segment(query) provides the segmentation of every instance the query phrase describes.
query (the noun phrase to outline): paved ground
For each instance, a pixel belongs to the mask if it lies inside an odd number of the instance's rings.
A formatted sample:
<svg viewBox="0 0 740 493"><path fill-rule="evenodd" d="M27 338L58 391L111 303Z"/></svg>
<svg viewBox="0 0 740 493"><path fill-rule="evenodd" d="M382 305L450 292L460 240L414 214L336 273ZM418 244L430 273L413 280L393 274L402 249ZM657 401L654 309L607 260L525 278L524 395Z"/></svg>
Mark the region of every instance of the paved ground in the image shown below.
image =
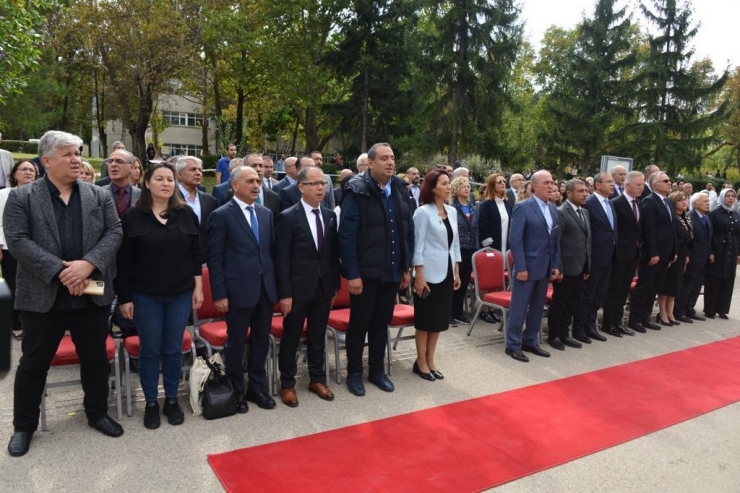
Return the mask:
<svg viewBox="0 0 740 493"><path fill-rule="evenodd" d="M188 416L183 426L173 427L164 422L158 431L143 428L143 404L140 390L134 391L135 407L133 416L122 419L125 435L117 439L106 438L88 427L81 408L81 392L76 388L51 389L48 401L48 432L36 432L29 455L16 459L0 451L0 474L3 491L116 491L218 491L222 488L206 461L206 455L346 426L547 381L658 355L740 335L740 289L736 289L730 321L718 320L675 327L594 344L581 350L554 351L551 359L536 358L529 364L517 363L503 354L503 339L494 326L481 322L469 338L466 325L449 330L441 337L437 364L447 377L443 381L425 382L410 372L415 355L412 341L402 342L394 353L394 393L388 395L368 384L365 398L351 396L344 385L331 384L337 398L330 404L305 391L306 369L298 378L300 406L293 410L279 403L277 409L268 412L251 405L249 413L211 422ZM736 460L740 444L739 403L670 428L508 484L496 489L503 492L621 491L640 492L740 492L740 461ZM0 439L4 448L12 432L12 374L0 383ZM53 370L50 381L75 372ZM19 357L20 345L16 341L14 357ZM331 457L327 457L327 467L331 467ZM255 478L258 483L270 478Z"/></svg>

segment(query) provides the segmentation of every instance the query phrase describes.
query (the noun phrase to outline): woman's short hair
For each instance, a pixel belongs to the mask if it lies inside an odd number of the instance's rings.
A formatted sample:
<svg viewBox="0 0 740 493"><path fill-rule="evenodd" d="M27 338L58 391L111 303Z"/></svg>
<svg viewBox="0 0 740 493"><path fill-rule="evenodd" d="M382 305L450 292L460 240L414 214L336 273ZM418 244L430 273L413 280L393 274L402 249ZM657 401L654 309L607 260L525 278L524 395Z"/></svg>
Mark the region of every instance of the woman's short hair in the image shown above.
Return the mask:
<svg viewBox="0 0 740 493"><path fill-rule="evenodd" d="M90 173L92 177L94 182L96 177L96 173L94 168L90 163L85 160L82 160L82 167L83 167Z"/></svg>
<svg viewBox="0 0 740 493"><path fill-rule="evenodd" d="M25 159L21 159L16 162L11 170L9 180L11 187L17 187L18 183L14 175L20 166L24 163L28 163L32 165L35 171L35 175L34 180L38 179L39 171L37 167L31 160Z"/></svg>
<svg viewBox="0 0 740 493"><path fill-rule="evenodd" d="M464 176L458 176L452 180L451 185L451 199L452 201L456 200L458 196L458 192L465 186L470 186L469 178Z"/></svg>
<svg viewBox="0 0 740 493"><path fill-rule="evenodd" d="M172 172L176 184L176 175L174 166L166 163L155 163L148 167L144 176L144 185L141 190L141 194L135 206L144 210L151 210L153 205L153 200L151 192L147 185L150 181L152 176L157 169L164 168ZM169 217L170 213L178 208L185 207L185 202L180 198L176 186L169 200L167 208L159 215L164 218Z"/></svg>
<svg viewBox="0 0 740 493"><path fill-rule="evenodd" d="M685 194L681 191L676 190L670 193L667 198L673 202L675 204L677 201L682 200L687 200L687 198Z"/></svg>
<svg viewBox="0 0 740 493"><path fill-rule="evenodd" d="M495 200L496 197L495 192L495 186L496 182L500 177L506 181L504 175L501 173L493 173L487 178L485 183L486 187L485 192L483 198L487 200ZM504 192L504 199L508 198Z"/></svg>
<svg viewBox="0 0 740 493"><path fill-rule="evenodd" d="M440 177L445 174L449 179L449 173L443 168L435 168L425 175L421 190L419 199L421 204L430 204L434 202L434 190Z"/></svg>

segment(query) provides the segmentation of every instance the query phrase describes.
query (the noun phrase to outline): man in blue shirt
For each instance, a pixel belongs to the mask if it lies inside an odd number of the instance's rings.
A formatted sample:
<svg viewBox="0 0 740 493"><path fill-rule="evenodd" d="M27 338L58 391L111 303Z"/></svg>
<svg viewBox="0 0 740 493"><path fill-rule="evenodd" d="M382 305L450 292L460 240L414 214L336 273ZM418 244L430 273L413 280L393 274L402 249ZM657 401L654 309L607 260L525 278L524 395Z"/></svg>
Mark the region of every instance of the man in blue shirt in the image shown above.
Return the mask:
<svg viewBox="0 0 740 493"><path fill-rule="evenodd" d="M236 145L232 144L227 145L227 156L222 158L217 162L216 171L216 180L217 184L229 183L230 174L229 165L230 161L236 157L237 151Z"/></svg>

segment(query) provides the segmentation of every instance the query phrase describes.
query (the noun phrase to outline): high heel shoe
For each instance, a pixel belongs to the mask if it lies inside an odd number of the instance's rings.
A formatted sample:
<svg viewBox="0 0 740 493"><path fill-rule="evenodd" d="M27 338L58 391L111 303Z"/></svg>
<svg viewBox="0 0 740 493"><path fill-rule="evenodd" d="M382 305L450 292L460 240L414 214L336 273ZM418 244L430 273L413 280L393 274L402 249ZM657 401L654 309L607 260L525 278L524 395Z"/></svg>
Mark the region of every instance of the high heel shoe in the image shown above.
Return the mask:
<svg viewBox="0 0 740 493"><path fill-rule="evenodd" d="M657 314L656 317L656 322L660 324L661 325L669 327L673 325L669 322L666 322L661 319L659 314Z"/></svg>
<svg viewBox="0 0 740 493"><path fill-rule="evenodd" d="M422 378L428 381L434 381L435 377L430 373L425 373L421 371L419 367L417 362L415 361L413 365L413 373L417 374Z"/></svg>
<svg viewBox="0 0 740 493"><path fill-rule="evenodd" d="M669 323L674 326L682 325L681 324L681 322L679 322L676 320L669 320Z"/></svg>
<svg viewBox="0 0 740 493"><path fill-rule="evenodd" d="M434 379L440 380L444 379L444 376L440 371L436 370L431 370L430 368L430 373L436 378Z"/></svg>

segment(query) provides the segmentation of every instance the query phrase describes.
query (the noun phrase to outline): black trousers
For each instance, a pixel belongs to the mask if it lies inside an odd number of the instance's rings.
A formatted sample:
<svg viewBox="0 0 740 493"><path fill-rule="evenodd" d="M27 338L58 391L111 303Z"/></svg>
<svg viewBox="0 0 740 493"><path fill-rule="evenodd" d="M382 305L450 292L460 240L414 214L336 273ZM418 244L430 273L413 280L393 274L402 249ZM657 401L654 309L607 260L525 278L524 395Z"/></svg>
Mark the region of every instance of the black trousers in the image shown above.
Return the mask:
<svg viewBox="0 0 740 493"><path fill-rule="evenodd" d="M604 267L592 267L589 278L585 281L581 296L580 303L575 311L573 324L574 332L580 334L584 331L597 330L597 313L603 304L605 299L608 288L612 267L612 265Z"/></svg>
<svg viewBox="0 0 740 493"><path fill-rule="evenodd" d="M475 251L476 250L465 249L461 249L461 262L459 266L459 276L460 274L461 285L459 289L453 292L452 309L451 317L454 318L460 319L464 310L464 301L466 296L471 274L473 269L472 264L472 257Z"/></svg>
<svg viewBox="0 0 740 493"><path fill-rule="evenodd" d="M87 419L93 421L107 414L109 389L108 384L109 367L106 346L108 327L109 306L101 307L91 304L85 308L73 310L54 310L44 313L22 311L20 315L24 329L24 337L22 343L22 353L15 378L14 391L14 427L16 431L35 431L38 426L41 400L50 366L65 331L69 330L80 360L80 377L84 395L83 403Z"/></svg>
<svg viewBox="0 0 740 493"><path fill-rule="evenodd" d="M350 295L350 319L346 337L347 369L349 374L357 373L362 374L363 370L362 358L366 335L368 340L369 352L369 375L373 376L384 373L385 352L387 345L388 326L392 318L399 282L385 282L381 280L369 280L363 279L363 292L359 295Z"/></svg>
<svg viewBox="0 0 740 493"><path fill-rule="evenodd" d="M704 312L708 314L728 314L729 312L734 286L735 276L735 266L733 265L729 271L728 277L718 277L707 274L705 279L704 300Z"/></svg>
<svg viewBox="0 0 740 493"><path fill-rule="evenodd" d="M564 276L560 282L553 283L553 294L548 315L548 341L558 338L569 337L569 327L580 300L582 290L584 285L583 274L575 276ZM578 335L577 334L574 327L574 335Z"/></svg>
<svg viewBox="0 0 740 493"><path fill-rule="evenodd" d="M266 380L266 362L269 349L269 337L273 307L263 287L259 301L255 306L244 308L230 307L225 316L227 327L227 341L223 351L226 373L234 385L236 392L245 393L245 385L243 369L243 360L248 328L249 328L249 349L247 357L248 389L258 392L264 392Z"/></svg>
<svg viewBox="0 0 740 493"><path fill-rule="evenodd" d="M637 259L626 262L616 261L613 265L603 309L603 323L606 327L610 325L617 327L623 324L624 309L629 293L630 287L636 271L637 265Z"/></svg>
<svg viewBox="0 0 740 493"><path fill-rule="evenodd" d="M668 260L662 260L651 266L649 264L649 259L642 258L639 263L638 280L635 288L631 294L630 299L630 321L637 323L646 323L650 318L658 289L662 284L668 268Z"/></svg>
<svg viewBox="0 0 740 493"><path fill-rule="evenodd" d="M704 282L704 277L706 269L706 262L700 265L690 262L687 266L683 276L683 280L679 294L675 299L673 312L674 316L687 316L696 315L695 306L701 291L702 286Z"/></svg>
<svg viewBox="0 0 740 493"><path fill-rule="evenodd" d="M2 258L0 262L3 277L7 283L13 297L13 300L15 298L16 284L17 262L15 258L11 255L9 251L4 249L2 252ZM13 309L12 312L12 322L11 326L13 330L22 330L22 324L20 318L20 311Z"/></svg>
<svg viewBox="0 0 740 493"><path fill-rule="evenodd" d="M282 388L289 389L294 388L296 382L295 377L297 370L296 355L304 322L307 320L307 355L309 375L312 383L326 384L325 359L325 340L327 321L331 305L331 295L327 296L324 292L323 288L319 287L313 300L308 302L299 302L293 301L291 310L285 318L283 324L284 332L280 343L279 358L279 368Z"/></svg>

